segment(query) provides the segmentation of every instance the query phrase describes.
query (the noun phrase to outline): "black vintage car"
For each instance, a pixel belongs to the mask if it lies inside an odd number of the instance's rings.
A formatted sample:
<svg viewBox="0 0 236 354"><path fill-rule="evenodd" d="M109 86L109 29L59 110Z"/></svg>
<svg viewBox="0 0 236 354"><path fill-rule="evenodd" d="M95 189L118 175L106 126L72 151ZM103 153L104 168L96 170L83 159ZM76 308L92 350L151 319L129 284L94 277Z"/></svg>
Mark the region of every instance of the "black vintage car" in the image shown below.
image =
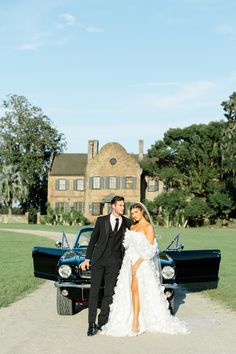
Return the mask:
<svg viewBox="0 0 236 354"><path fill-rule="evenodd" d="M57 289L57 311L59 315L74 315L76 303L84 304L88 301L90 285L90 270L82 271L79 265L84 261L87 248L94 226L85 226L80 229L74 243L71 249L64 233L61 241L56 243L56 248L41 247L37 246L33 248L32 254L34 266L34 276L55 281L55 285ZM165 250L160 253L162 283L165 289L165 294L169 302L170 312L174 312L174 297L177 284L203 282L208 284L209 288L217 287L219 267L221 258L220 250L216 249L202 250L183 250L184 245L179 242L179 233L168 246ZM102 296L103 288L101 287L100 295Z"/></svg>

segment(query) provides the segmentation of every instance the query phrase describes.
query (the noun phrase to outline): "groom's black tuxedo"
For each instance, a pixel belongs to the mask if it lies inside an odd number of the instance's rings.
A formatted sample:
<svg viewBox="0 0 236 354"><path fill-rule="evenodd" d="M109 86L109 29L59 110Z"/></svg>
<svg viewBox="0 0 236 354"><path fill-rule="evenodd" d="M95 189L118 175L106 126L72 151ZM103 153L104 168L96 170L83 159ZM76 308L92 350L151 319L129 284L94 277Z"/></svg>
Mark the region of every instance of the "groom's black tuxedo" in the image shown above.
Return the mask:
<svg viewBox="0 0 236 354"><path fill-rule="evenodd" d="M107 322L109 313L109 307L111 303L115 285L121 265L124 252L124 248L122 244L126 228L130 229L131 221L122 215L122 222L118 231L116 234L113 232L110 221L110 214L98 218L87 249L86 258L91 260L91 286L89 300L89 323L94 323L96 319L99 293L99 290L104 279L104 295L102 300L101 311L98 318L98 324L101 326Z"/></svg>

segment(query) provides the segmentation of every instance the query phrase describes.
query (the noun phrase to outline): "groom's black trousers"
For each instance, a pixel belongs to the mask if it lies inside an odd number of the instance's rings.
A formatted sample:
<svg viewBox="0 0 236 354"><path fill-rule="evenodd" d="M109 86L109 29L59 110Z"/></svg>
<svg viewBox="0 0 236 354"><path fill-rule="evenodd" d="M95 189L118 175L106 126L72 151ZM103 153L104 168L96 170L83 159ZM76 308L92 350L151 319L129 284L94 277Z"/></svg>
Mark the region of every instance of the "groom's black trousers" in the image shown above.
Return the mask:
<svg viewBox="0 0 236 354"><path fill-rule="evenodd" d="M103 257L97 261L94 265L91 266L91 285L89 299L89 323L95 323L96 321L97 309L99 297L99 291L104 279L104 295L102 301L101 307L101 311L98 317L98 324L101 326L107 323L109 314L109 307L112 302L112 298L114 293L114 289L122 262L122 258L115 258L114 255L109 257Z"/></svg>

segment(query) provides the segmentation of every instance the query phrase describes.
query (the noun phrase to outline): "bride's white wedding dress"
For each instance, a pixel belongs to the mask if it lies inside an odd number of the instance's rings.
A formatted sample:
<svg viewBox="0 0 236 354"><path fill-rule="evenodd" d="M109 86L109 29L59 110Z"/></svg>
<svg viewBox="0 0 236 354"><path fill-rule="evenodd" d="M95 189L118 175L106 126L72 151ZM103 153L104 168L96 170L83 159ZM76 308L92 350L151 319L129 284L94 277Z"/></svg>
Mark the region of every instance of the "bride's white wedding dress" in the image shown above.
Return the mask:
<svg viewBox="0 0 236 354"><path fill-rule="evenodd" d="M131 267L140 257L144 258L137 271L136 276L138 281L140 304L139 325L139 334L146 332L159 332L171 334L188 333L186 324L170 314L168 307L168 302L164 294L164 288L160 282L160 275L156 253L159 248L155 239L153 246L143 233L130 230L127 229L125 235L123 243L126 250L121 269L118 277L116 286L114 291L113 302L110 306L110 312L108 322L102 329L102 334L113 336L127 336L131 335L132 322L133 318L131 283L132 278Z"/></svg>

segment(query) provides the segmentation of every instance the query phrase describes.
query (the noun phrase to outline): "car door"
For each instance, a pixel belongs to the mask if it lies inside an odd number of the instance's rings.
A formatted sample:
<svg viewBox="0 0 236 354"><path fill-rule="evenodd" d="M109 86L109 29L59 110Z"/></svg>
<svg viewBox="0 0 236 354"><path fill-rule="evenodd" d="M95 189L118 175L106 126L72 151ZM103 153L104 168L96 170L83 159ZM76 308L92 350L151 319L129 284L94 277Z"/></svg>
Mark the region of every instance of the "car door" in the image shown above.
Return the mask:
<svg viewBox="0 0 236 354"><path fill-rule="evenodd" d="M176 266L176 282L179 283L202 282L217 281L218 279L219 268L221 257L220 250L216 249L211 249L207 250L164 250L174 261Z"/></svg>
<svg viewBox="0 0 236 354"><path fill-rule="evenodd" d="M33 248L32 255L33 259L34 273L35 277L38 277L51 280L57 280L57 264L62 255L66 252L66 249L62 249L43 247L38 246Z"/></svg>

